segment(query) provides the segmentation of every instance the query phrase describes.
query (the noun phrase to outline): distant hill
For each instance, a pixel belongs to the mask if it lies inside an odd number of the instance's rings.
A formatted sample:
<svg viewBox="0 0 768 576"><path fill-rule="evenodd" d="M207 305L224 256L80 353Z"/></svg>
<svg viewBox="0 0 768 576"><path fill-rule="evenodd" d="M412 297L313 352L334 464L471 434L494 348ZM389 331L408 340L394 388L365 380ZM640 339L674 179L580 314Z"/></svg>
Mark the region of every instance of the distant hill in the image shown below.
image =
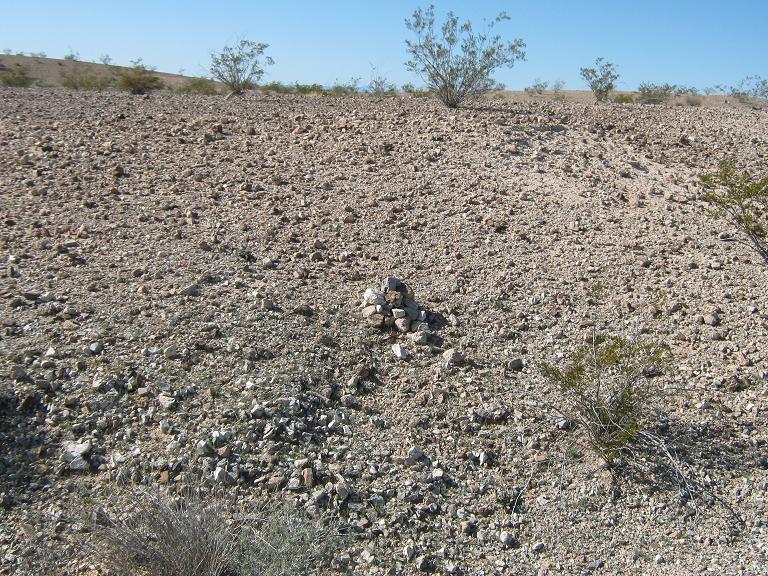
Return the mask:
<svg viewBox="0 0 768 576"><path fill-rule="evenodd" d="M34 79L36 84L42 86L62 86L62 73L66 74L79 69L87 69L89 73L99 75L116 78L120 70L128 69L128 67L108 65L99 63L30 56L8 55L0 55L0 70L8 69L21 66L26 67L29 75ZM163 72L153 72L168 88L177 88L193 77Z"/></svg>

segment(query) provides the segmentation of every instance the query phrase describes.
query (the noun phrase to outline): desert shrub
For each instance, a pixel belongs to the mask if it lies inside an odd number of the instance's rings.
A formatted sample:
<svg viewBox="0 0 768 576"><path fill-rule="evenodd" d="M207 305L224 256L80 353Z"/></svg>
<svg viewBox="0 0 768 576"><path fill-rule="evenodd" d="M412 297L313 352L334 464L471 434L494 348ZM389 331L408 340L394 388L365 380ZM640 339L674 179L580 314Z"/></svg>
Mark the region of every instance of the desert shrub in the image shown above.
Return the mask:
<svg viewBox="0 0 768 576"><path fill-rule="evenodd" d="M552 90L555 100L565 100L565 96L564 91L565 83L562 79L557 79L552 85Z"/></svg>
<svg viewBox="0 0 768 576"><path fill-rule="evenodd" d="M292 93L292 88L278 81L272 81L274 82L265 83L260 86L260 90L281 93Z"/></svg>
<svg viewBox="0 0 768 576"><path fill-rule="evenodd" d="M757 76L748 76L742 80L736 85L730 87L729 91L731 96L740 101L748 101L751 99L768 99L768 80Z"/></svg>
<svg viewBox="0 0 768 576"><path fill-rule="evenodd" d="M524 88L524 92L530 95L535 95L533 94L542 95L549 87L549 81L543 81L537 78L530 86Z"/></svg>
<svg viewBox="0 0 768 576"><path fill-rule="evenodd" d="M581 68L580 71L581 76L587 83L594 94L598 102L602 102L607 101L611 93L615 88L615 84L619 77L614 64L605 61L602 57L598 57L595 62L595 68Z"/></svg>
<svg viewBox="0 0 768 576"><path fill-rule="evenodd" d="M725 161L720 164L717 172L702 176L702 182L707 191L704 199L713 205L712 215L717 218L725 218L738 228L740 232L746 239L744 243L754 248L768 265L768 173L760 178L754 177L747 171L740 171L734 161Z"/></svg>
<svg viewBox="0 0 768 576"><path fill-rule="evenodd" d="M28 68L24 66L14 66L6 69L0 70L0 84L10 87L28 87L33 83L34 79L29 74Z"/></svg>
<svg viewBox="0 0 768 576"><path fill-rule="evenodd" d="M47 57L47 53L43 51L38 51L40 52L30 52L29 55L30 57L39 58L45 58Z"/></svg>
<svg viewBox="0 0 768 576"><path fill-rule="evenodd" d="M392 83L384 76L382 74L378 73L376 67L372 67L371 78L368 88L371 93L376 94L391 94L396 92L396 86Z"/></svg>
<svg viewBox="0 0 768 576"><path fill-rule="evenodd" d="M89 65L78 64L73 66L68 70L60 72L61 84L65 87L76 90L103 90L110 86L114 83L114 78L105 74L98 73Z"/></svg>
<svg viewBox="0 0 768 576"><path fill-rule="evenodd" d="M684 100L685 104L689 106L693 106L697 107L702 105L703 100L700 96L691 94L686 94Z"/></svg>
<svg viewBox="0 0 768 576"><path fill-rule="evenodd" d="M641 104L662 104L671 99L676 92L676 86L669 84L656 84L644 82L638 86L638 99Z"/></svg>
<svg viewBox="0 0 768 576"><path fill-rule="evenodd" d="M635 97L631 94L618 94L614 96L613 101L618 104L631 104L635 102Z"/></svg>
<svg viewBox="0 0 768 576"><path fill-rule="evenodd" d="M316 83L310 84L299 84L297 81L292 88L292 90L299 94L307 95L308 94L320 94L324 92L324 89L322 85Z"/></svg>
<svg viewBox="0 0 768 576"><path fill-rule="evenodd" d="M570 356L568 364L562 369L543 362L538 366L543 375L555 385L563 395L562 404L555 407L562 415L578 424L585 432L588 445L604 460L610 464L625 450L632 447L643 430L650 426L654 411L653 403L659 396L659 390L651 381L667 361L666 352L658 345L617 336L595 335L591 344L583 345Z"/></svg>
<svg viewBox="0 0 768 576"><path fill-rule="evenodd" d="M213 78L223 83L235 94L239 94L246 90L253 89L264 72L262 65L262 58L269 45L243 39L234 47L226 46L218 53L212 53L210 71ZM264 65L271 65L275 62L269 56L263 58Z"/></svg>
<svg viewBox="0 0 768 576"><path fill-rule="evenodd" d="M70 48L68 53L66 53L63 57L64 60L71 61L77 61L81 58L80 57L79 53L75 51Z"/></svg>
<svg viewBox="0 0 768 576"><path fill-rule="evenodd" d="M132 62L131 68L119 68L115 70L118 76L116 86L121 89L129 91L133 94L144 94L154 90L162 89L164 86L160 78L154 75L154 69L143 64L140 58Z"/></svg>
<svg viewBox="0 0 768 576"><path fill-rule="evenodd" d="M359 91L359 86L360 78L353 77L346 82L341 82L337 79L333 85L327 90L324 92L334 95L345 95L354 94Z"/></svg>
<svg viewBox="0 0 768 576"><path fill-rule="evenodd" d="M498 34L492 35L493 26L509 18L504 11L489 23L485 32L476 33L468 21L460 24L457 16L449 11L437 34L435 30L434 6L430 6L425 10L418 8L406 22L407 29L416 35L414 40L406 39L406 47L411 59L405 63L408 70L417 74L425 81L429 91L434 92L445 105L452 108L459 106L465 99L477 97L496 88L497 84L492 78L493 72L498 69L513 66L516 61L525 59L524 43L520 38L505 43Z"/></svg>
<svg viewBox="0 0 768 576"><path fill-rule="evenodd" d="M120 513L110 515L102 509L94 515L92 546L95 554L114 574L121 576L151 575L156 576L286 576L303 573L328 560L342 540L320 524L285 506L264 507L248 514L220 500L207 503L195 497L174 498L156 490L133 490L123 500Z"/></svg>
<svg viewBox="0 0 768 576"><path fill-rule="evenodd" d="M214 82L206 78L197 77L195 78L187 78L182 85L176 89L178 93L189 94L195 94L214 95L220 93Z"/></svg>

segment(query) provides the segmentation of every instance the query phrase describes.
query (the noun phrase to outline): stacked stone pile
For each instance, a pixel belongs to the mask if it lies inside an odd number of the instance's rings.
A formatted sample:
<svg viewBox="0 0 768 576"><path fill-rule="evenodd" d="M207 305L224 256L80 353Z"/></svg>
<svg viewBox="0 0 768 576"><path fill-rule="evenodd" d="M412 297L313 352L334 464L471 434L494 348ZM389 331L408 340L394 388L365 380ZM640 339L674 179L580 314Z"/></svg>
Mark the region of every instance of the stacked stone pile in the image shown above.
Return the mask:
<svg viewBox="0 0 768 576"><path fill-rule="evenodd" d="M363 296L362 315L372 327L384 330L393 328L402 333L409 333L412 342L419 345L427 344L431 334L430 321L430 314L420 308L410 287L395 277L388 277L383 280L380 291L368 287Z"/></svg>

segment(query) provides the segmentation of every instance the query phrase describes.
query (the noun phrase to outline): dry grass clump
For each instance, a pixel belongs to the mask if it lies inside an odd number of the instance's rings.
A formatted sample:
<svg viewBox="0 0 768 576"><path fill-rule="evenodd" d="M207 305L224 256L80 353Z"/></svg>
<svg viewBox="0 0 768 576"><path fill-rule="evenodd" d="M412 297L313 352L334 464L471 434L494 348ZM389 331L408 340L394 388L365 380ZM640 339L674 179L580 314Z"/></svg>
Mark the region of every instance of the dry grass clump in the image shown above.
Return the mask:
<svg viewBox="0 0 768 576"><path fill-rule="evenodd" d="M108 514L102 511L96 515L92 541L93 551L109 570L118 576L286 576L309 571L327 561L341 541L318 522L305 517L284 505L265 507L247 512L221 499L206 502L194 496L175 497L153 490L132 490L122 501L129 507L119 514Z"/></svg>
<svg viewBox="0 0 768 576"><path fill-rule="evenodd" d="M556 385L563 394L562 404L555 407L562 415L578 424L586 434L588 444L605 462L610 464L619 457L624 450L631 448L640 436L641 432L650 426L654 413L653 403L659 396L659 390L651 381L652 377L658 375L667 360L665 350L656 344L615 336L596 335L591 344L583 345L572 354L566 366L559 368L543 362L538 366L544 376Z"/></svg>
<svg viewBox="0 0 768 576"><path fill-rule="evenodd" d="M154 74L154 69L145 65L138 59L132 63L133 65L129 68L117 69L118 79L116 84L119 89L126 90L134 94L145 94L153 90L158 90L164 87L162 80Z"/></svg>
<svg viewBox="0 0 768 576"><path fill-rule="evenodd" d="M179 93L188 94L193 94L214 95L219 94L219 90L214 82L206 78L195 77L197 78L188 78L176 91Z"/></svg>
<svg viewBox="0 0 768 576"><path fill-rule="evenodd" d="M114 82L114 78L108 75L98 73L91 66L84 64L78 64L65 71L60 72L61 84L65 87L76 90L103 90L111 86Z"/></svg>

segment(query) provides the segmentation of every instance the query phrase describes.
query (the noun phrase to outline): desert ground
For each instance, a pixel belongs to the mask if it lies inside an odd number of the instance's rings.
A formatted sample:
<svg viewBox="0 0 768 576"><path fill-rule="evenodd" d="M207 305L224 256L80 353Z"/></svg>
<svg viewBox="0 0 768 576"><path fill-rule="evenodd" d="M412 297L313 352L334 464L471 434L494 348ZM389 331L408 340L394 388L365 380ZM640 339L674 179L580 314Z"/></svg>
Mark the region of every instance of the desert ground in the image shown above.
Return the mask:
<svg viewBox="0 0 768 576"><path fill-rule="evenodd" d="M745 168L764 172L768 155L768 112L731 101L697 107L595 104L587 99L495 97L449 111L433 99L377 96L321 97L251 93L233 98L157 92L149 96L31 88L0 90L0 271L2 383L0 406L0 574L24 574L41 549L59 556L58 574L106 574L83 545L90 537L82 512L103 505L118 486L152 484L173 492L189 485L208 487L244 503L280 500L351 535L329 566L317 567L316 573L513 575L544 574L768 574L768 269L730 224L709 214L699 177L732 156ZM649 473L608 468L586 444L583 431L561 416L562 394L538 369L539 362L561 362L597 330L620 335L638 334L667 344L675 361L654 381L661 389L653 423L690 485L664 467L665 455L648 451ZM428 336L375 326L363 316L363 295L394 276L411 288Z"/></svg>

